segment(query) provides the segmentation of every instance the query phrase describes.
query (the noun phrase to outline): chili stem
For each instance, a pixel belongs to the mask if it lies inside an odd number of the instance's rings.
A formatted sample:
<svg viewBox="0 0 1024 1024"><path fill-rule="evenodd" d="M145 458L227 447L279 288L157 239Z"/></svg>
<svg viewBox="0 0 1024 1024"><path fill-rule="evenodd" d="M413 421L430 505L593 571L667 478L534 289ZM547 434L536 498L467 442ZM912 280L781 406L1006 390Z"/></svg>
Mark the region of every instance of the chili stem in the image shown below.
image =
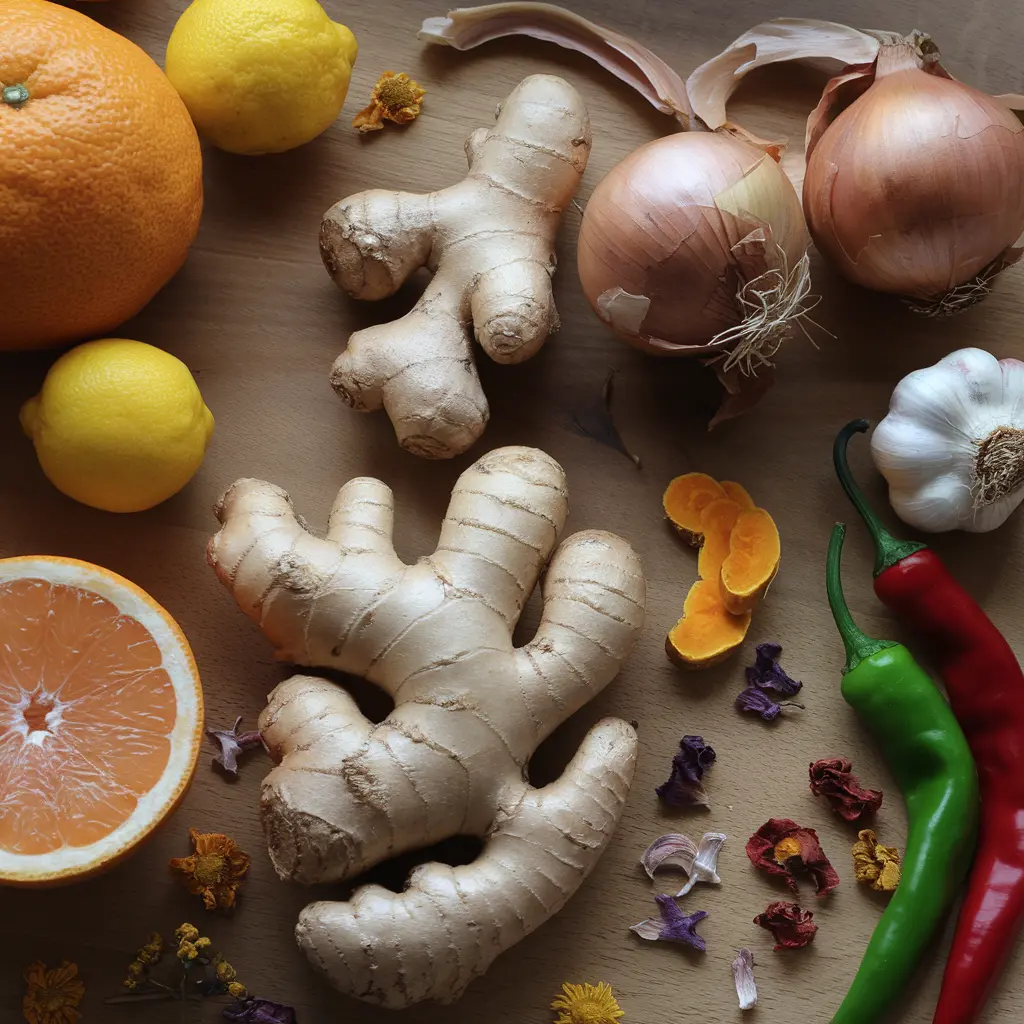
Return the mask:
<svg viewBox="0 0 1024 1024"><path fill-rule="evenodd" d="M925 548L925 544L897 539L885 529L877 515L867 502L862 491L854 478L849 465L847 451L849 440L854 433L866 432L870 425L866 418L850 422L839 431L834 442L833 457L836 473L841 484L871 535L875 548L875 576L912 554Z"/></svg>
<svg viewBox="0 0 1024 1024"><path fill-rule="evenodd" d="M897 646L895 642L872 638L863 633L854 621L845 599L841 579L841 557L846 528L843 523L836 523L833 528L829 544L826 563L826 585L829 604L839 633L844 643L847 659L843 674L850 672L864 660L882 650Z"/></svg>

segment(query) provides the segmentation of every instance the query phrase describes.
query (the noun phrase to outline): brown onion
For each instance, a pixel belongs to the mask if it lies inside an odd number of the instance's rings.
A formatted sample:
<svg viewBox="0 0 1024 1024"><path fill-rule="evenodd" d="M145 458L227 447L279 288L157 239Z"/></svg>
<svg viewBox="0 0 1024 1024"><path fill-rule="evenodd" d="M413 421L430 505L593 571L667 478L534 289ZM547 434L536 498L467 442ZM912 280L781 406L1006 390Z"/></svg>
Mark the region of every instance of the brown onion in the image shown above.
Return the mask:
<svg viewBox="0 0 1024 1024"><path fill-rule="evenodd" d="M755 366L766 363L797 316L802 315L808 285L806 250L809 242L797 194L771 151L730 132L676 134L650 142L623 159L597 186L586 207L578 242L578 267L583 290L599 317L631 344L659 355L691 355L738 351Z"/></svg>
<svg viewBox="0 0 1024 1024"><path fill-rule="evenodd" d="M930 313L950 313L986 295L990 278L1020 254L1009 249L1024 230L1024 125L999 101L965 84L949 79L936 63L924 61L911 41L882 45L872 78L849 77L845 87L861 94L843 109L843 86L833 83L808 123L808 160L803 192L804 209L816 245L848 278L861 285L916 300L917 308Z"/></svg>

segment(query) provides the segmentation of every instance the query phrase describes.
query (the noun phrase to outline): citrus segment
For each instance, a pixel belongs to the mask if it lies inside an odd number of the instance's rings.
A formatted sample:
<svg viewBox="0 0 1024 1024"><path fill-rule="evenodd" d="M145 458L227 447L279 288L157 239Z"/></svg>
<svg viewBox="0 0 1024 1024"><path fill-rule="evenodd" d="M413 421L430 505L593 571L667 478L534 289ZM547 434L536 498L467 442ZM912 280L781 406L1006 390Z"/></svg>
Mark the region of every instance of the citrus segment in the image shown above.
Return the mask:
<svg viewBox="0 0 1024 1024"><path fill-rule="evenodd" d="M0 882L28 884L63 881L96 871L127 853L170 812L187 787L198 757L202 722L202 696L197 671L185 638L167 612L137 587L108 571L85 563L51 557L0 560Z"/></svg>

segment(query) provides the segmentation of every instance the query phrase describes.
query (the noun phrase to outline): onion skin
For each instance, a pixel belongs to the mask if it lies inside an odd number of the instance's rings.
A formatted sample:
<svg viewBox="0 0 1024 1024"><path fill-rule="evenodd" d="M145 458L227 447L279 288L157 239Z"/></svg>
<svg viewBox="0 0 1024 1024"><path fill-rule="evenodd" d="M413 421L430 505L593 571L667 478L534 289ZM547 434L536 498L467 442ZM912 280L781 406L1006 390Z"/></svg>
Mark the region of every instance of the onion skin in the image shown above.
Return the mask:
<svg viewBox="0 0 1024 1024"><path fill-rule="evenodd" d="M579 273L584 292L598 316L633 346L658 355L699 355L717 350L710 343L718 333L735 325L744 317L735 297L739 287L753 276L749 264L733 247L752 232L770 225L791 269L803 257L809 241L796 191L776 161L753 143L724 132L690 132L663 137L640 147L615 166L596 187L583 216L577 251ZM717 198L746 177L756 166L764 176L758 194L763 208L732 214L715 203ZM617 289L651 300L645 314L617 318L609 315L606 297ZM759 273L766 269L762 254Z"/></svg>
<svg viewBox="0 0 1024 1024"><path fill-rule="evenodd" d="M866 287L920 301L935 301L975 277L1000 258L1024 231L1024 127L1008 107L976 89L925 69L909 44L882 46L873 83L819 134L809 121L809 149L803 192L804 210L815 245L849 280Z"/></svg>

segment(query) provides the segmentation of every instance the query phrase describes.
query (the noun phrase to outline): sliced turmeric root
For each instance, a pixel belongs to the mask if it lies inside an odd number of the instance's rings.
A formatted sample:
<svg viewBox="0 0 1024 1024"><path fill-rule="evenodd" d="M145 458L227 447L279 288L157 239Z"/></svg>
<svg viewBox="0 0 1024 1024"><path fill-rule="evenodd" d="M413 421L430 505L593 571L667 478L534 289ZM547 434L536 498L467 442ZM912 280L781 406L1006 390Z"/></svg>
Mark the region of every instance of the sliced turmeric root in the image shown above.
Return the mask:
<svg viewBox="0 0 1024 1024"><path fill-rule="evenodd" d="M705 506L701 514L700 524L703 541L698 557L698 575L705 580L719 582L722 565L730 553L730 538L734 528L743 513L741 505L729 498L720 498L712 501Z"/></svg>
<svg viewBox="0 0 1024 1024"><path fill-rule="evenodd" d="M703 538L701 523L701 516L705 507L713 501L726 498L726 492L720 484L707 474L693 472L674 478L665 490L663 497L663 504L666 516L677 530L692 544L699 545Z"/></svg>
<svg viewBox="0 0 1024 1024"><path fill-rule="evenodd" d="M727 610L735 615L749 613L765 593L778 571L781 553L779 533L772 518L765 509L756 508L743 512L737 517L731 531L728 555L721 561L719 574L722 599Z"/></svg>
<svg viewBox="0 0 1024 1024"><path fill-rule="evenodd" d="M721 481L721 486L727 497L739 504L744 511L754 509L756 506L755 502L743 486L738 483L731 481Z"/></svg>
<svg viewBox="0 0 1024 1024"><path fill-rule="evenodd" d="M666 651L670 659L685 669L702 669L722 661L743 642L752 619L749 612L735 616L726 609L721 596L719 581L701 579L693 584L684 603L683 616L670 631L666 640Z"/></svg>

